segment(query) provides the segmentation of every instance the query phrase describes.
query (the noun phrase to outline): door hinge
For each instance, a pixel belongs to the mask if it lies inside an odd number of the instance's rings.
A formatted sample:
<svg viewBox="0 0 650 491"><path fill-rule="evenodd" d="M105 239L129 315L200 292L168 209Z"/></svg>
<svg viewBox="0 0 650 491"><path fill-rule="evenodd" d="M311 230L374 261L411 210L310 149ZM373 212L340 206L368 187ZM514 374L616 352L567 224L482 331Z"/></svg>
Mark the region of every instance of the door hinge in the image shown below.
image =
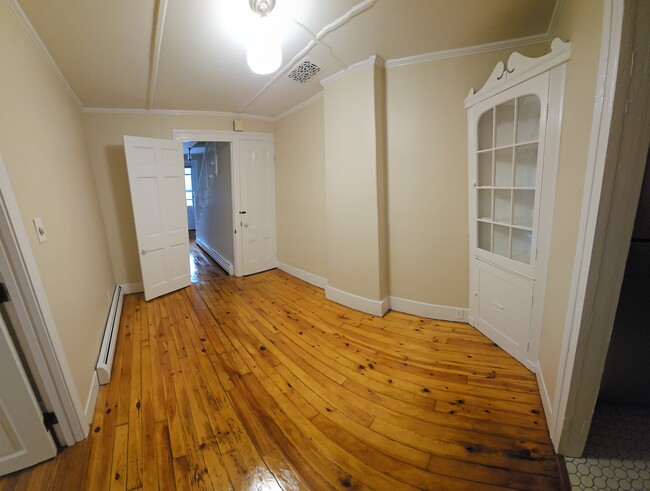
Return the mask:
<svg viewBox="0 0 650 491"><path fill-rule="evenodd" d="M6 302L10 300L8 292L4 283L0 283L0 303L2 303Z"/></svg>
<svg viewBox="0 0 650 491"><path fill-rule="evenodd" d="M59 423L56 414L53 412L47 412L43 414L43 421L44 425L48 430L52 430L54 425Z"/></svg>

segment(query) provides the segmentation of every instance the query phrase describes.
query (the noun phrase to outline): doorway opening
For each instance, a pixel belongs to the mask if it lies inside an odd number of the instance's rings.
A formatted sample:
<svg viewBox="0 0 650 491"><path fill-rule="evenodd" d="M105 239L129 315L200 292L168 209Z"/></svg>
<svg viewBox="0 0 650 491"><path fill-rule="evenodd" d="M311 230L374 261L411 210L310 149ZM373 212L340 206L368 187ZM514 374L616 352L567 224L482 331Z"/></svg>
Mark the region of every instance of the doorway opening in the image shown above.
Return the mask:
<svg viewBox="0 0 650 491"><path fill-rule="evenodd" d="M646 308L647 300L650 296L650 196L650 152L648 152L643 182L621 290L601 383L591 425L583 454L580 458L565 457L570 479L576 483L584 477L585 482L607 482L607 487L624 489L628 482L632 489L645 489L650 482L650 402L650 373L647 369L650 356L650 330L648 326Z"/></svg>
<svg viewBox="0 0 650 491"><path fill-rule="evenodd" d="M188 219L188 230L190 245L190 276L193 283L205 281L217 277L231 275L234 271L234 241L232 175L232 155L230 142L184 141L183 145L185 176L185 195Z"/></svg>

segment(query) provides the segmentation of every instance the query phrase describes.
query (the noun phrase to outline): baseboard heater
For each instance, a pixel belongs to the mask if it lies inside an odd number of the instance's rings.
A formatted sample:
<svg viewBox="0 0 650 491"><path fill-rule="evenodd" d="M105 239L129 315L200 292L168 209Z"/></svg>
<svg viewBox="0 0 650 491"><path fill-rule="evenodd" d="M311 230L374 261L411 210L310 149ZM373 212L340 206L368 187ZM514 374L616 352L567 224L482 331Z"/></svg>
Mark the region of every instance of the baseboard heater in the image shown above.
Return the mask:
<svg viewBox="0 0 650 491"><path fill-rule="evenodd" d="M104 385L110 382L111 373L120 321L124 294L121 286L117 285L114 291L105 330L97 365L96 369L99 382L100 385Z"/></svg>

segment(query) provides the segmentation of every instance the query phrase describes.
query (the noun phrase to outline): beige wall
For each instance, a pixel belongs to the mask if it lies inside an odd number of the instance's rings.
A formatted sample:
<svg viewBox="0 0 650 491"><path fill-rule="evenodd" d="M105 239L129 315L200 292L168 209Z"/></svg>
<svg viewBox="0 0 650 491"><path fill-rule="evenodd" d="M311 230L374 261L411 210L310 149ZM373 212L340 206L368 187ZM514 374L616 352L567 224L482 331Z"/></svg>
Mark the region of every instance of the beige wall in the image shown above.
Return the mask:
<svg viewBox="0 0 650 491"><path fill-rule="evenodd" d="M497 62L507 60L511 50L499 51L426 62L386 69L388 181L388 205L390 276L390 291L392 296L438 305L468 307L469 252L468 245L468 212L467 113L463 105L470 88L480 89ZM529 56L539 56L547 52L546 44L521 48L517 51Z"/></svg>
<svg viewBox="0 0 650 491"><path fill-rule="evenodd" d="M328 279L329 286L370 300L383 300L387 287L381 283L383 278L380 239L380 214L378 185L381 168L378 164L377 147L376 104L376 71L384 69L373 64L326 84L324 92L325 155Z"/></svg>
<svg viewBox="0 0 650 491"><path fill-rule="evenodd" d="M84 137L81 113L6 3L0 2L0 123L0 149L25 226L66 356L81 400L85 403L90 388L114 282L87 144ZM41 216L48 233L46 242L38 244L32 220L36 216Z"/></svg>
<svg viewBox="0 0 650 491"><path fill-rule="evenodd" d="M560 156L548 272L548 285L545 302L539 356L539 363L551 402L555 401L557 380L567 307L575 256L592 118L595 99L595 91L600 49L603 2L587 0L564 0L554 35L571 42L571 58L568 62Z"/></svg>
<svg viewBox="0 0 650 491"><path fill-rule="evenodd" d="M174 129L183 130L232 130L232 118L220 116L198 115L180 115L153 113L144 114L140 113L89 113L84 115L85 127L92 163L95 173L99 197L106 227L109 249L116 281L120 283L138 283L142 281L141 277L138 252L123 144L123 135L128 135L172 139ZM261 120L245 120L246 131L273 133L273 123Z"/></svg>
<svg viewBox="0 0 650 491"><path fill-rule="evenodd" d="M308 106L278 121L275 128L277 253L279 261L321 277L327 277L326 221L325 196L325 167L323 99L321 98Z"/></svg>

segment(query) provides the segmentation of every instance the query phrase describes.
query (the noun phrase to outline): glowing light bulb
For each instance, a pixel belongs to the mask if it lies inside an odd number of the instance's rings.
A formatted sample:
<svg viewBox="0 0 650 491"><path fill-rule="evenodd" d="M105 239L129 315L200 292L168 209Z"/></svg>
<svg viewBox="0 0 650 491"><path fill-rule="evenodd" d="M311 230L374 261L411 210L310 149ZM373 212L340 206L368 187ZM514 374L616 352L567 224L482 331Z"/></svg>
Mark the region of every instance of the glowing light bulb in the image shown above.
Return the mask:
<svg viewBox="0 0 650 491"><path fill-rule="evenodd" d="M262 16L257 18L255 24L252 26L251 35L248 45L247 54L247 62L252 71L258 74L268 74L274 72L280 67L282 60L282 56L280 38L274 22L267 16Z"/></svg>

